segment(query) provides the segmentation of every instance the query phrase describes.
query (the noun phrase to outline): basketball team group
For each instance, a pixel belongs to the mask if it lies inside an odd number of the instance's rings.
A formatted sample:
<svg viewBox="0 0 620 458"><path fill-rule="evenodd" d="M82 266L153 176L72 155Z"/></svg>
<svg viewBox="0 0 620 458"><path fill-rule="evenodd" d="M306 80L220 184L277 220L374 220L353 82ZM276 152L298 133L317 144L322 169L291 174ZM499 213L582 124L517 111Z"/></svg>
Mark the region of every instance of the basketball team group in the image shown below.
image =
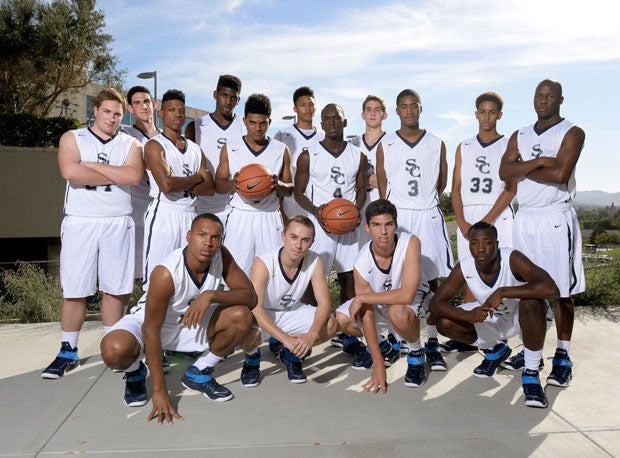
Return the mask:
<svg viewBox="0 0 620 458"><path fill-rule="evenodd" d="M472 375L491 378L499 368L521 372L525 406L547 408L547 386L567 387L572 376L570 347L574 316L572 295L585 290L579 223L571 203L575 190L574 171L584 143L585 131L559 114L563 99L561 83L545 79L534 91L535 122L506 137L497 131L504 101L496 92L485 92L474 100L479 133L461 142L456 150L451 197L456 218L458 263L454 260L439 198L447 183L446 146L440 137L421 127L422 96L407 88L394 98L401 127L394 134L382 131L387 114L385 100L370 94L361 105L366 131L356 138L343 136L347 121L342 107L332 102L320 110L320 129L315 124L315 99L311 87L300 87L293 93L294 122L270 139L271 103L263 93L248 96L242 116L235 113L241 95L241 81L233 75L221 75L214 91L215 111L185 124L185 94L178 89L164 92L159 110L147 87L133 86L125 96L107 87L95 97L93 126L66 132L60 139L57 162L67 184L61 235L60 277L63 294L60 353L41 374L44 379L58 379L79 365L78 337L86 315L85 299L100 290L104 335L100 344L103 361L113 370L125 372L124 404L133 408L149 402L145 378L150 371L152 410L146 419L169 423L182 418L171 402L164 374L170 371L169 352L183 353L192 361L181 377L183 386L217 402L234 398L229 388L215 381L216 365L239 347L245 353L239 383L248 389L266 381L259 370L263 351L281 362L289 382L299 384L308 381L302 365L314 346L329 341L350 357L352 369L370 373L362 388L375 394L388 392L387 366L406 356L405 386L419 389L433 372L449 370L442 352L480 351L484 356ZM555 324L558 344L544 388L540 376L546 331ZM130 311L126 311L137 278L142 282L144 295ZM339 304L332 304L327 278L335 274L340 290ZM134 126L118 129L126 109L133 114ZM506 341L518 335L524 350L514 353ZM161 118L162 130L155 126L154 116ZM515 197L519 205L516 215L511 204Z"/></svg>

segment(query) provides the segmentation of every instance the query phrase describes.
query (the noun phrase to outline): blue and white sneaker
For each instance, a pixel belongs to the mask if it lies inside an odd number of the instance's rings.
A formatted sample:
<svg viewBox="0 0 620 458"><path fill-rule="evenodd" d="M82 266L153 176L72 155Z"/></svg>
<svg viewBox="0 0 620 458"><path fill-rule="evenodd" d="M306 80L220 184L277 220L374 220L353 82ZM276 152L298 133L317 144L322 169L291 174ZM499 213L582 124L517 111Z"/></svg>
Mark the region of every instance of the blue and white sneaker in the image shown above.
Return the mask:
<svg viewBox="0 0 620 458"><path fill-rule="evenodd" d="M196 391L202 392L204 396L211 400L221 402L231 400L234 396L230 390L216 382L212 375L213 371L213 367L207 367L201 371L196 366L192 365L185 371L182 380L182 384L187 388Z"/></svg>
<svg viewBox="0 0 620 458"><path fill-rule="evenodd" d="M432 371L446 371L448 368L447 364L440 351L439 343L437 338L429 338L425 345L424 350L426 360L429 364Z"/></svg>
<svg viewBox="0 0 620 458"><path fill-rule="evenodd" d="M505 361L501 363L501 366L506 369L514 371L523 369L525 367L524 350L521 350L519 353L511 357ZM539 370L542 370L544 367L544 361L541 357L539 364Z"/></svg>
<svg viewBox="0 0 620 458"><path fill-rule="evenodd" d="M283 348L278 357L285 367L286 368L288 380L292 383L299 384L307 382L307 378L302 368L301 360L293 354L287 349Z"/></svg>
<svg viewBox="0 0 620 458"><path fill-rule="evenodd" d="M485 378L493 376L495 372L502 362L506 360L510 355L512 351L505 342L500 342L492 349L488 349L484 350L485 357L481 364L474 369L473 373L475 377Z"/></svg>
<svg viewBox="0 0 620 458"><path fill-rule="evenodd" d="M393 348L392 344L385 337L381 337L379 344L384 361L385 367L389 367L400 358L400 351ZM373 361L369 350L366 348L356 355L352 363L353 369L360 370L369 369L373 367Z"/></svg>
<svg viewBox="0 0 620 458"><path fill-rule="evenodd" d="M80 360L78 354L78 347L72 348L68 342L62 342L60 351L52 363L40 374L43 379L58 379L68 372L80 366Z"/></svg>
<svg viewBox="0 0 620 458"><path fill-rule="evenodd" d="M330 341L330 344L335 347L342 348L344 344L344 341L346 337L346 334L342 332L338 332Z"/></svg>
<svg viewBox="0 0 620 458"><path fill-rule="evenodd" d="M567 387L572 377L572 363L566 350L557 348L552 363L552 370L550 374L547 378L547 382L548 384L560 387Z"/></svg>
<svg viewBox="0 0 620 458"><path fill-rule="evenodd" d="M251 355L245 354L245 358L240 377L240 381L242 386L250 388L258 386L260 383L260 365L261 359L260 348L255 355Z"/></svg>
<svg viewBox="0 0 620 458"><path fill-rule="evenodd" d="M268 346L269 350L273 355L277 357L280 353L280 352L284 347L282 343L278 340L272 337L270 337L268 341L269 342Z"/></svg>
<svg viewBox="0 0 620 458"><path fill-rule="evenodd" d="M137 407L144 406L147 402L147 392L145 382L147 373L147 369L144 363L141 360L139 366L135 371L125 372L124 378L125 384L124 403L129 407Z"/></svg>
<svg viewBox="0 0 620 458"><path fill-rule="evenodd" d="M452 352L473 352L478 351L478 347L471 345L452 339L440 344L439 344L443 352L451 353Z"/></svg>
<svg viewBox="0 0 620 458"><path fill-rule="evenodd" d="M345 334L343 334L343 340L342 351L347 354L355 356L362 352L366 349L366 346L359 338Z"/></svg>
<svg viewBox="0 0 620 458"><path fill-rule="evenodd" d="M543 408L548 408L548 402L545 393L541 384L538 371L536 371L525 369L522 374L522 385L525 398L525 405L530 407Z"/></svg>
<svg viewBox="0 0 620 458"><path fill-rule="evenodd" d="M418 349L420 350L408 352L407 359L408 365L404 380L404 385L408 387L420 387L424 384L425 380L424 356L423 349Z"/></svg>

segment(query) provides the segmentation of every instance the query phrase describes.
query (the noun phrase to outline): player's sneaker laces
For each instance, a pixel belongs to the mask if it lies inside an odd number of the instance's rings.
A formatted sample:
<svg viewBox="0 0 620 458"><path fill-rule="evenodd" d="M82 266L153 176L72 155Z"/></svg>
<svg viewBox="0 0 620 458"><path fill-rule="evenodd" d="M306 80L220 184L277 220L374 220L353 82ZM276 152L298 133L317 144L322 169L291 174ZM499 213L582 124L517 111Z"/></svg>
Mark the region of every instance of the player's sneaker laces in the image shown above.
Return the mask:
<svg viewBox="0 0 620 458"><path fill-rule="evenodd" d="M424 358L423 349L418 349L420 350L408 352L407 359L408 365L404 380L405 387L418 387L422 386L425 380Z"/></svg>
<svg viewBox="0 0 620 458"><path fill-rule="evenodd" d="M283 348L278 357L285 367L286 368L288 380L292 383L298 384L307 382L307 378L302 368L301 360L290 352L287 348Z"/></svg>
<svg viewBox="0 0 620 458"><path fill-rule="evenodd" d="M447 353L456 352L474 352L479 349L475 346L471 345L451 339L443 343L439 344L442 351Z"/></svg>
<svg viewBox="0 0 620 458"><path fill-rule="evenodd" d="M144 406L147 402L147 392L145 382L147 373L147 369L144 363L140 361L138 369L130 372L125 372L124 378L125 384L124 403L129 407L137 407Z"/></svg>
<svg viewBox="0 0 620 458"><path fill-rule="evenodd" d="M521 350L519 353L511 357L505 361L501 363L501 367L514 371L523 369L525 366L524 350ZM544 367L544 361L541 357L539 364L539 370L542 370Z"/></svg>
<svg viewBox="0 0 620 458"><path fill-rule="evenodd" d="M439 348L439 344L437 338L429 338L425 345L424 350L426 360L429 364L432 371L446 371L448 368L447 364L441 353Z"/></svg>
<svg viewBox="0 0 620 458"><path fill-rule="evenodd" d="M256 355L250 355L246 354L240 377L240 381L243 387L254 387L260 384L260 362L261 358L260 349L258 349Z"/></svg>
<svg viewBox="0 0 620 458"><path fill-rule="evenodd" d="M525 398L525 405L530 407L545 408L549 405L543 388L540 381L539 372L527 369L525 369L522 374L522 385Z"/></svg>
<svg viewBox="0 0 620 458"><path fill-rule="evenodd" d="M552 370L550 374L547 378L547 383L551 385L562 387L567 387L572 377L572 363L566 350L557 348L552 363Z"/></svg>
<svg viewBox="0 0 620 458"><path fill-rule="evenodd" d="M57 379L63 376L67 372L75 368L80 366L80 360L78 354L78 347L72 348L68 342L62 342L60 351L57 356L49 366L41 373L41 377L45 379Z"/></svg>
<svg viewBox="0 0 620 458"><path fill-rule="evenodd" d="M394 349L388 339L382 337L379 343L380 348L384 361L384 366L389 367L400 358L400 351ZM371 355L368 349L366 348L356 355L352 363L353 369L360 370L369 369L373 367L373 363Z"/></svg>
<svg viewBox="0 0 620 458"><path fill-rule="evenodd" d="M506 343L502 342L495 345L494 349L487 349L483 350L485 355L484 359L480 365L474 369L473 373L475 377L485 378L493 376L496 370L500 365L504 361L509 357L512 351Z"/></svg>
<svg viewBox="0 0 620 458"><path fill-rule="evenodd" d="M213 367L207 367L201 371L196 366L192 365L185 371L182 379L182 383L186 388L197 391L202 392L204 396L211 400L220 402L227 401L233 398L232 391L216 382L212 375L213 371Z"/></svg>
<svg viewBox="0 0 620 458"><path fill-rule="evenodd" d="M272 337L270 337L268 346L269 350L273 355L277 357L284 346L283 345L280 341Z"/></svg>

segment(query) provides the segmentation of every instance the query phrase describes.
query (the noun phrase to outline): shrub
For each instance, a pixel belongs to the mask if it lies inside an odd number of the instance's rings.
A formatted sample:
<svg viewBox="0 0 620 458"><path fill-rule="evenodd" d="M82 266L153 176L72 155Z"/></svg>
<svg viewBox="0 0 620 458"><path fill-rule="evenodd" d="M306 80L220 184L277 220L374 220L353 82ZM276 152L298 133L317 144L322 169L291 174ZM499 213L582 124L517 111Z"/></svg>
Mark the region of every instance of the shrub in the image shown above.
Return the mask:
<svg viewBox="0 0 620 458"><path fill-rule="evenodd" d="M585 265L586 291L574 297L574 302L576 306L597 306L620 305L620 261L616 260L604 265L594 266Z"/></svg>
<svg viewBox="0 0 620 458"><path fill-rule="evenodd" d="M29 147L45 147L52 146L57 147L61 135L68 130L79 128L80 124L78 120L74 118L62 117L51 117L47 118L28 114L18 114L0 113L0 144L6 146Z"/></svg>

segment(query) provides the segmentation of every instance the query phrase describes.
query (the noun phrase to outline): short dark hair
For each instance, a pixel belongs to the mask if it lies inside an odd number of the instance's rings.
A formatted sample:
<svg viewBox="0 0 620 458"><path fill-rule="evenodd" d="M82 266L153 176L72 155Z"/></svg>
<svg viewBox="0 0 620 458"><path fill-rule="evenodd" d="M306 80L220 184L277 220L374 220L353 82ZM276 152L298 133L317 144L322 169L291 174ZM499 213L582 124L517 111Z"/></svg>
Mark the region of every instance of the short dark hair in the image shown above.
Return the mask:
<svg viewBox="0 0 620 458"><path fill-rule="evenodd" d="M246 117L250 114L258 114L262 115L271 116L271 104L269 99L266 95L262 94L253 94L248 97L245 105L245 109L244 114Z"/></svg>
<svg viewBox="0 0 620 458"><path fill-rule="evenodd" d="M240 93L242 85L241 80L237 77L233 75L220 75L216 87L216 91L218 91L222 88L228 88Z"/></svg>
<svg viewBox="0 0 620 458"><path fill-rule="evenodd" d="M307 217L303 215L295 215L297 216L289 217L283 228L283 232L286 232L292 223L298 223L310 229L311 228L313 240L315 236L315 227L312 221Z"/></svg>
<svg viewBox="0 0 620 458"><path fill-rule="evenodd" d="M195 224L204 219L209 220L216 223L220 225L222 229L223 232L224 230L224 226L220 219L214 214L212 213L204 213L197 215L192 221L190 228L190 231L194 229Z"/></svg>
<svg viewBox="0 0 620 458"><path fill-rule="evenodd" d="M419 94L414 90L410 89L405 89L399 93L396 99L396 106L398 107L399 102L402 98L407 96L411 96L415 97L420 105L421 105L421 98Z"/></svg>
<svg viewBox="0 0 620 458"><path fill-rule="evenodd" d="M149 89L143 86L133 86L133 87L129 89L126 96L128 106L129 105L131 105L133 95L137 93L146 93L151 97L152 97L151 93Z"/></svg>
<svg viewBox="0 0 620 458"><path fill-rule="evenodd" d="M162 104L167 101L172 100L176 100L181 101L184 105L185 103L185 95L181 90L175 89L171 89L167 91L163 94L162 100Z"/></svg>
<svg viewBox="0 0 620 458"><path fill-rule="evenodd" d="M485 221L479 221L472 225L471 225L468 231L468 237L470 236L473 231L480 230L490 230L493 234L496 241L498 238L498 234L497 230L495 226Z"/></svg>
<svg viewBox="0 0 620 458"><path fill-rule="evenodd" d="M296 104L298 99L304 96L308 96L313 98L315 97L314 92L310 87L306 86L302 86L295 90L293 94L293 100L294 104Z"/></svg>
<svg viewBox="0 0 620 458"><path fill-rule="evenodd" d="M397 222L397 209L395 205L386 199L379 199L370 203L367 207L365 211L365 220L368 225L371 219L376 216L387 214L393 217L394 221Z"/></svg>
<svg viewBox="0 0 620 458"><path fill-rule="evenodd" d="M489 91L490 92L485 92L479 95L476 99L475 103L476 109L479 109L480 104L484 102L491 102L497 104L498 111L502 111L503 105L503 100L500 95L495 92Z"/></svg>

